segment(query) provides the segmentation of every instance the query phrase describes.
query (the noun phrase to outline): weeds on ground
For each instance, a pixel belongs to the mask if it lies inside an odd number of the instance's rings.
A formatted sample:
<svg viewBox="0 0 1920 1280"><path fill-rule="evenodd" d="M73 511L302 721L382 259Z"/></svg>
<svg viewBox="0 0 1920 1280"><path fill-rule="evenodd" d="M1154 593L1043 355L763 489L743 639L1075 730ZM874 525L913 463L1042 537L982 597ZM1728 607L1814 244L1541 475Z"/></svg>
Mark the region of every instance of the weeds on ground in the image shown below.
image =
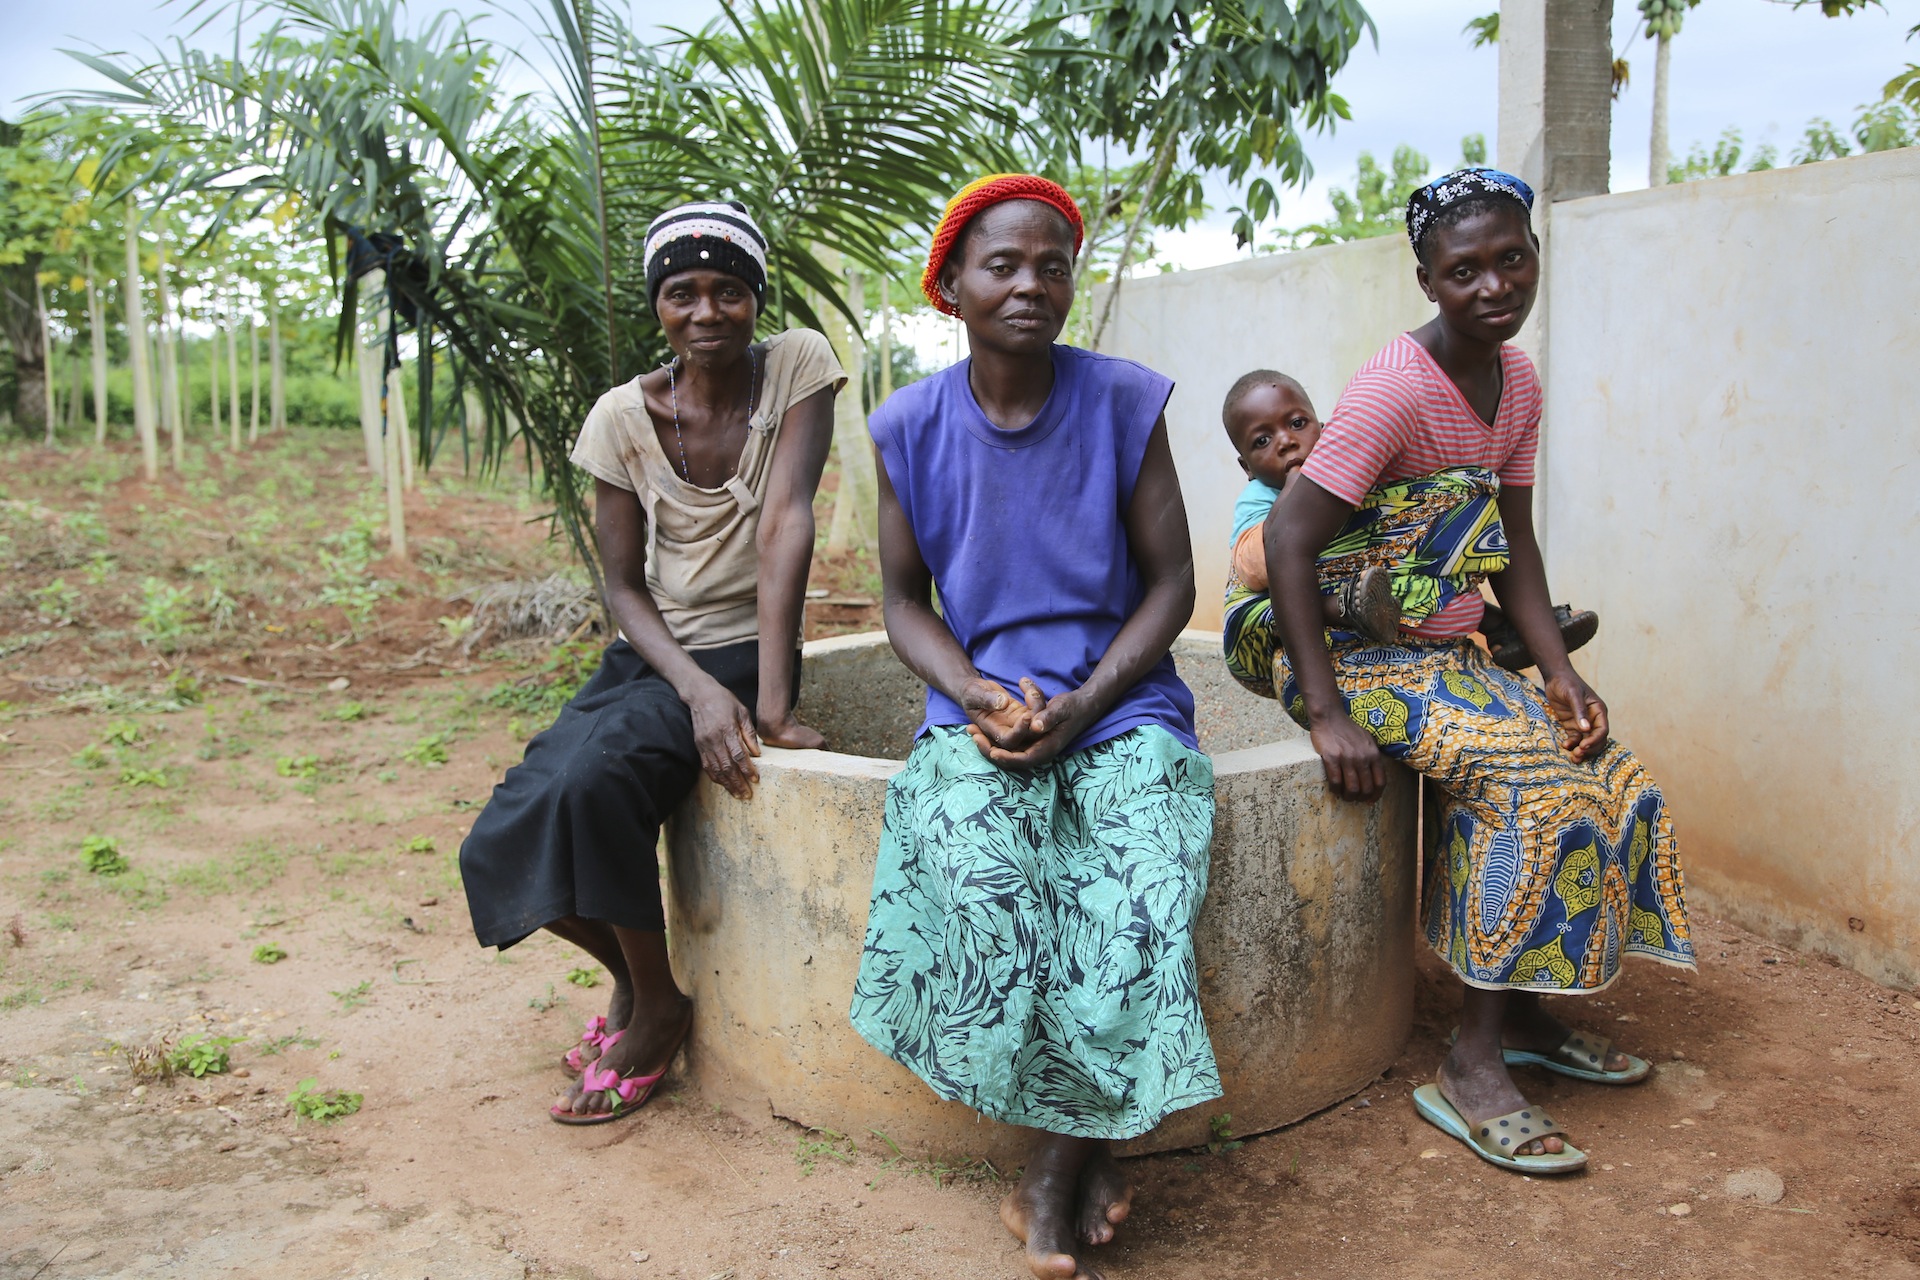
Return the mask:
<svg viewBox="0 0 1920 1280"><path fill-rule="evenodd" d="M804 1175L811 1175L820 1159L830 1158L845 1164L852 1164L857 1152L856 1145L844 1134L827 1128L809 1128L796 1140L795 1159Z"/></svg>
<svg viewBox="0 0 1920 1280"><path fill-rule="evenodd" d="M111 877L125 874L129 869L129 865L119 848L117 840L112 837L100 835L89 835L82 840L80 850L82 865L91 874Z"/></svg>
<svg viewBox="0 0 1920 1280"><path fill-rule="evenodd" d="M142 599L140 611L135 624L136 633L143 646L155 648L164 653L175 652L187 637L192 594L189 589L172 585L154 577L147 577L141 584Z"/></svg>
<svg viewBox="0 0 1920 1280"><path fill-rule="evenodd" d="M189 1075L197 1079L210 1074L222 1074L230 1070L229 1047L244 1043L244 1037L208 1036L196 1034L185 1038L169 1050L167 1057L172 1073Z"/></svg>
<svg viewBox="0 0 1920 1280"><path fill-rule="evenodd" d="M424 767L439 767L448 761L447 735L443 733L433 733L421 737L402 752L402 759Z"/></svg>
<svg viewBox="0 0 1920 1280"><path fill-rule="evenodd" d="M882 1131L871 1127L868 1132L874 1135L892 1154L880 1161L880 1173L868 1182L869 1189L876 1188L886 1173L895 1171L927 1177L941 1188L951 1183L998 1184L1004 1181L998 1169L985 1157L977 1157L954 1164L941 1160L918 1160L908 1157L896 1143Z"/></svg>
<svg viewBox="0 0 1920 1280"><path fill-rule="evenodd" d="M556 995L554 984L548 983L545 997L538 996L531 998L528 1002L528 1007L539 1013L543 1013L567 1002L564 995Z"/></svg>
<svg viewBox="0 0 1920 1280"><path fill-rule="evenodd" d="M38 618L43 622L57 626L67 625L73 622L77 614L80 602L79 590L68 585L63 578L57 578L44 586L29 592L28 597Z"/></svg>
<svg viewBox="0 0 1920 1280"><path fill-rule="evenodd" d="M317 552L325 581L315 598L315 604L339 606L356 634L366 627L380 601L396 591L394 583L368 576L368 567L374 557L379 520L377 516L364 513L353 518L347 529L324 538Z"/></svg>
<svg viewBox="0 0 1920 1280"><path fill-rule="evenodd" d="M1240 1149L1245 1143L1232 1137L1232 1116L1228 1112L1211 1117L1209 1121L1210 1138L1207 1144L1208 1151L1215 1155L1222 1155Z"/></svg>
<svg viewBox="0 0 1920 1280"><path fill-rule="evenodd" d="M256 945L251 954L252 960L258 963L271 965L287 958L289 954L285 948L274 942L267 942Z"/></svg>
<svg viewBox="0 0 1920 1280"><path fill-rule="evenodd" d="M266 1039L261 1044L259 1052L263 1056L278 1056L293 1048L316 1048L323 1042L320 1038L303 1035L303 1029L296 1029L295 1033Z"/></svg>
<svg viewBox="0 0 1920 1280"><path fill-rule="evenodd" d="M315 777L319 771L319 761L317 756L312 755L278 756L275 762L275 773L284 778L306 779Z"/></svg>
<svg viewBox="0 0 1920 1280"><path fill-rule="evenodd" d="M363 1094L338 1090L321 1090L317 1088L317 1078L310 1077L300 1082L286 1098L295 1118L324 1122L331 1122L360 1111L363 1100Z"/></svg>
<svg viewBox="0 0 1920 1280"><path fill-rule="evenodd" d="M581 967L570 969L564 980L573 985L584 988L592 988L599 985L600 979L597 972L593 969Z"/></svg>
<svg viewBox="0 0 1920 1280"><path fill-rule="evenodd" d="M371 980L363 980L357 984L342 991L329 992L340 1004L342 1012L350 1012L368 1002L373 985Z"/></svg>
<svg viewBox="0 0 1920 1280"><path fill-rule="evenodd" d="M580 640L556 647L539 670L516 681L497 685L485 695L485 702L494 708L516 712L546 721L551 720L588 680L597 666L603 646L594 640Z"/></svg>
<svg viewBox="0 0 1920 1280"><path fill-rule="evenodd" d="M357 722L366 719L370 713L369 709L364 703L357 701L351 701L333 710L330 714L330 718L343 723Z"/></svg>
<svg viewBox="0 0 1920 1280"><path fill-rule="evenodd" d="M421 835L412 838L401 845L399 852L421 854L431 854L436 852L435 841L431 836Z"/></svg>

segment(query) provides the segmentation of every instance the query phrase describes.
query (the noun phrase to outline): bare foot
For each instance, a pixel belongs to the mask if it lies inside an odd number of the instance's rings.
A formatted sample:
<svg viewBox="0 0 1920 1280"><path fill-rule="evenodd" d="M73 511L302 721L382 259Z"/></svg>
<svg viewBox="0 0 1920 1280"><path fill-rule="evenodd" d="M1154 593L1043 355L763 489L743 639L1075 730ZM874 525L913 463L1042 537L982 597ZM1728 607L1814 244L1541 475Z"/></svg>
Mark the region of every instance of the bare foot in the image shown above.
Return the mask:
<svg viewBox="0 0 1920 1280"><path fill-rule="evenodd" d="M609 1029L624 1029L631 1020L634 1012L634 993L630 977L623 972L614 972L614 983L606 1017L606 1024Z"/></svg>
<svg viewBox="0 0 1920 1280"><path fill-rule="evenodd" d="M666 1072L684 1038L692 1018L692 1001L683 998L673 1007L634 1011L624 1032L618 1041L602 1051L595 1065L625 1078ZM585 1092L582 1080L576 1080L556 1105L581 1115L603 1110L601 1094Z"/></svg>
<svg viewBox="0 0 1920 1280"><path fill-rule="evenodd" d="M1094 1145L1086 1141L1047 1135L1041 1139L1015 1188L1003 1199L1000 1211L1006 1229L1025 1244L1026 1261L1032 1274L1040 1280L1104 1280L1102 1273L1077 1258L1075 1232L1076 1204L1079 1176Z"/></svg>
<svg viewBox="0 0 1920 1280"><path fill-rule="evenodd" d="M1103 1145L1085 1162L1079 1178L1076 1232L1079 1240L1089 1245L1104 1245L1115 1237L1115 1230L1125 1219L1130 1211L1132 1189L1109 1149Z"/></svg>
<svg viewBox="0 0 1920 1280"><path fill-rule="evenodd" d="M1478 1054L1457 1043L1441 1067L1436 1079L1440 1090L1470 1127L1526 1108L1530 1105L1512 1081L1496 1047L1491 1054ZM1563 1153L1566 1145L1559 1135L1550 1135L1518 1147L1513 1154L1524 1156Z"/></svg>

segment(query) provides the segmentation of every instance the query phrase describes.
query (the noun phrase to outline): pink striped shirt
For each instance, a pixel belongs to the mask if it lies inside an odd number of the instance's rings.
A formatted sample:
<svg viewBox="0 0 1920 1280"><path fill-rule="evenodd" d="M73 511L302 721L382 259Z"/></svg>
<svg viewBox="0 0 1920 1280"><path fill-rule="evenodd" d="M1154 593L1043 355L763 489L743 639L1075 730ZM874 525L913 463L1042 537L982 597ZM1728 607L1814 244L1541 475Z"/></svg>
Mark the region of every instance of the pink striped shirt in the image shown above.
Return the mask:
<svg viewBox="0 0 1920 1280"><path fill-rule="evenodd" d="M1302 474L1324 489L1356 507L1374 487L1427 475L1447 467L1479 467L1495 472L1504 488L1533 486L1543 395L1533 363L1511 344L1501 347L1503 389L1492 425L1481 419L1445 372L1410 334L1402 334L1358 370L1341 396L1316 447L1301 468ZM1466 635L1477 629L1484 610L1480 597L1470 593L1456 599L1410 633L1432 639Z"/></svg>

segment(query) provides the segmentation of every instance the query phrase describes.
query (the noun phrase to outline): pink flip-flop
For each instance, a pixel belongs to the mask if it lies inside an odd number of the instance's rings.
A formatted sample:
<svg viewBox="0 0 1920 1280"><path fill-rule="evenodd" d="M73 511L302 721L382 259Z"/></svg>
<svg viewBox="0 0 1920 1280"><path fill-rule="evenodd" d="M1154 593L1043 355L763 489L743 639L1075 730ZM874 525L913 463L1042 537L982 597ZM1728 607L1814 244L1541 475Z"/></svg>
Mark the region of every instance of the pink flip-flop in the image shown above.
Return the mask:
<svg viewBox="0 0 1920 1280"><path fill-rule="evenodd" d="M563 1071L572 1076L580 1076L585 1068L621 1036L622 1032L606 1033L606 1017L596 1015L588 1019L579 1044L571 1048L563 1055L562 1063ZM588 1049L595 1051L591 1059L582 1052Z"/></svg>
<svg viewBox="0 0 1920 1280"><path fill-rule="evenodd" d="M612 1070L599 1068L596 1064L588 1064L582 1074L582 1096L593 1093L606 1093L608 1110L579 1114L559 1105L550 1107L550 1115L556 1122L566 1125L591 1125L609 1122L632 1114L645 1104L666 1074L666 1070L649 1075L622 1077Z"/></svg>

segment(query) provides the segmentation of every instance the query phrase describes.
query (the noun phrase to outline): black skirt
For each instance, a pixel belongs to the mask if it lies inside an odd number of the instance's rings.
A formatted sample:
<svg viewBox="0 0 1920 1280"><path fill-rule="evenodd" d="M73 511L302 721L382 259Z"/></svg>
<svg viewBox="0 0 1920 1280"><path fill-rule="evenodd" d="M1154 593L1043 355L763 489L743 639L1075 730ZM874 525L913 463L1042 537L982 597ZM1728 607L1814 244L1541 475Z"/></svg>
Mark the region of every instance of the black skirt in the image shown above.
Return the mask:
<svg viewBox="0 0 1920 1280"><path fill-rule="evenodd" d="M665 929L657 853L660 824L692 790L701 770L688 708L668 681L653 670L623 638L606 648L595 674L565 706L555 723L529 743L522 762L507 772L461 846L460 865L475 933L481 945L507 948L558 918L585 917L641 932ZM758 642L750 641L689 654L752 712L758 700Z"/></svg>

